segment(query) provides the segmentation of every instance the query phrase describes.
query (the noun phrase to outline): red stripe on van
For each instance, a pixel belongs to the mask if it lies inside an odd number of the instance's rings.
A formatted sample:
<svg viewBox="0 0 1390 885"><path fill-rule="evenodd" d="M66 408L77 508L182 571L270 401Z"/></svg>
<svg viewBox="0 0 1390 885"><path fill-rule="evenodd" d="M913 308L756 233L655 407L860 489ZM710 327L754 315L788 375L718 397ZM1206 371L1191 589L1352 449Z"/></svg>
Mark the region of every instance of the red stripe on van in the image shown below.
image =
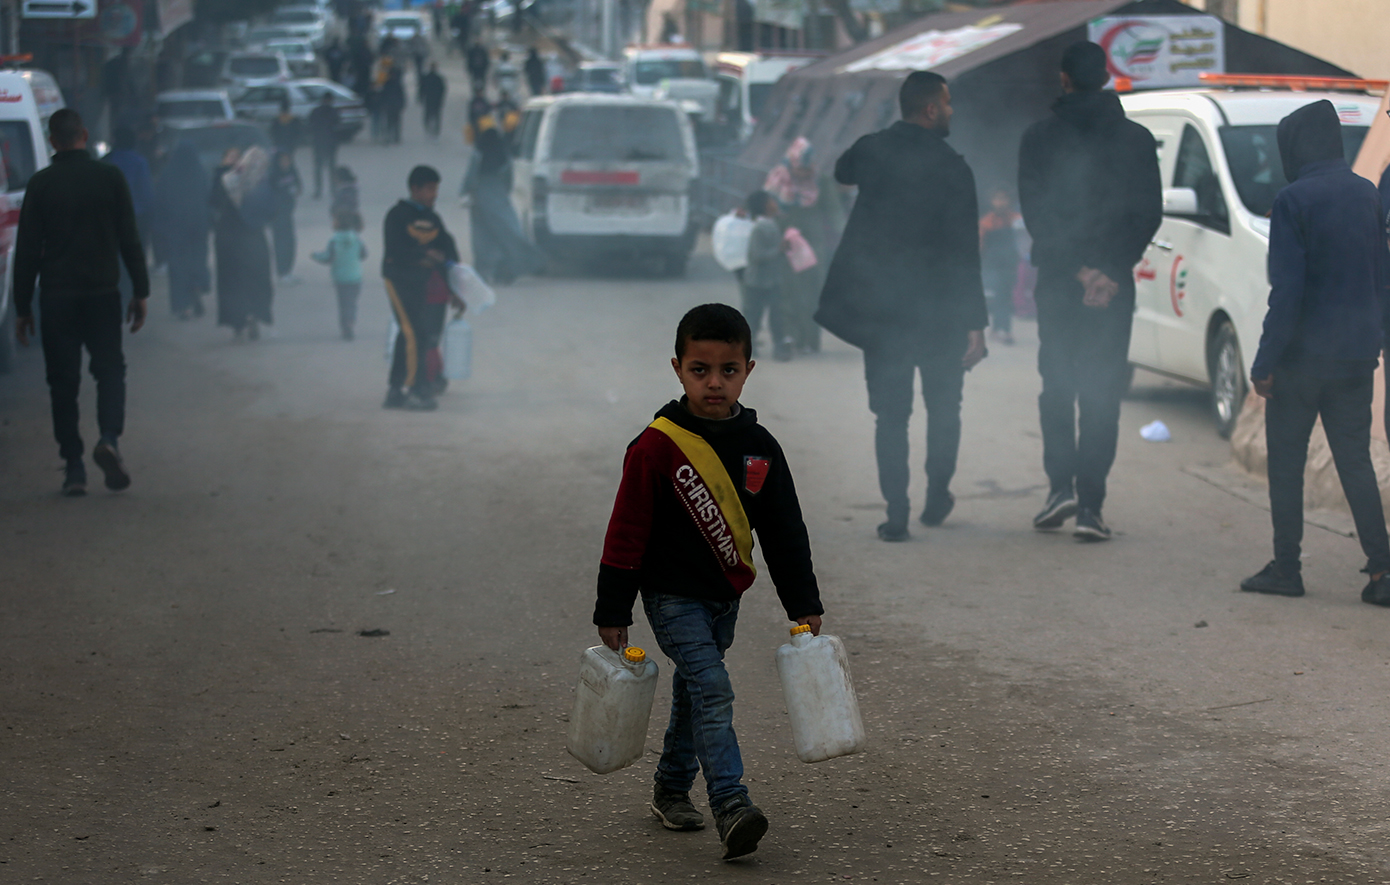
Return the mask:
<svg viewBox="0 0 1390 885"><path fill-rule="evenodd" d="M561 183L567 185L636 185L640 183L640 173L635 171L616 172L566 170L561 173Z"/></svg>

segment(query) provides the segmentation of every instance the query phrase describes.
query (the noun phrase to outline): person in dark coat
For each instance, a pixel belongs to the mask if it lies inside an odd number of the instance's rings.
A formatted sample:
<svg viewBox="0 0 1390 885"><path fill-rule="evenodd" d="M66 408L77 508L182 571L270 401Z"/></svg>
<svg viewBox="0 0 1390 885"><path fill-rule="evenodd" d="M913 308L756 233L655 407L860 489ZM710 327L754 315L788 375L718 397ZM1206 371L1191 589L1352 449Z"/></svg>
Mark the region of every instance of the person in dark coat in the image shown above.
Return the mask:
<svg viewBox="0 0 1390 885"><path fill-rule="evenodd" d="M428 72L419 79L418 88L419 99L423 108L423 122L426 133L433 138L437 138L440 132L442 111L447 90L445 79L439 74L437 64L431 64Z"/></svg>
<svg viewBox="0 0 1390 885"><path fill-rule="evenodd" d="M480 92L486 89L488 71L491 64L491 58L487 48L480 43L475 43L467 50L465 62L471 78L474 91Z"/></svg>
<svg viewBox="0 0 1390 885"><path fill-rule="evenodd" d="M271 224L271 230L274 247L276 273L282 283L296 282L292 275L297 251L297 242L294 218L294 212L298 197L302 192L302 182L291 153L277 152L274 158L270 180L274 198L274 212Z"/></svg>
<svg viewBox="0 0 1390 885"><path fill-rule="evenodd" d="M523 67L530 94L532 97L544 95L546 90L546 66L537 49L533 46L529 51Z"/></svg>
<svg viewBox="0 0 1390 885"><path fill-rule="evenodd" d="M1076 515L1075 537L1086 540L1106 540L1112 534L1101 517L1108 475L1116 454L1121 399L1128 386L1128 355L1135 296L1133 268L1139 262L1162 220L1162 191L1155 140L1145 127L1128 119L1116 94L1102 90L1109 78L1104 49L1084 40L1069 47L1063 54L1061 79L1065 94L1054 104L1052 115L1027 129L1020 146L1019 195L1024 221L1033 240L1031 259L1038 269L1036 293L1042 386L1039 402L1045 468L1051 486L1046 505L1033 521L1037 530L1054 530Z"/></svg>
<svg viewBox="0 0 1390 885"><path fill-rule="evenodd" d="M215 174L210 196L214 220L214 240L218 311L218 325L232 328L237 340L247 337L255 341L259 336L259 325L272 323L271 305L273 298L271 258L265 231L273 216L274 199L268 182L270 159L260 147L251 147L243 156L234 148L228 150Z"/></svg>
<svg viewBox="0 0 1390 885"><path fill-rule="evenodd" d="M842 184L859 186L859 194L829 269L815 319L823 328L863 350L870 408L876 416L875 445L881 491L887 503L887 521L877 528L884 541L906 540L909 511L908 424L912 409L914 375L920 373L928 419L926 504L920 518L925 525L940 525L954 505L949 485L955 471L961 431L960 412L964 373L985 357L984 330L988 323L980 270L977 200L973 173L963 158L946 143L952 110L947 82L935 73L919 71L908 75L898 95L903 119L885 130L862 137L836 162L835 179Z"/></svg>
<svg viewBox="0 0 1390 885"><path fill-rule="evenodd" d="M384 125L384 141L388 144L399 144L401 139L401 118L406 102L403 71L400 66L392 64L386 72L385 80L381 87L379 97Z"/></svg>
<svg viewBox="0 0 1390 885"><path fill-rule="evenodd" d="M209 255L208 239L210 228L209 198L211 183L208 171L203 168L196 147L186 142L177 146L165 163L156 182L154 192L153 231L162 253L167 257L170 306L175 316L184 320L202 316L204 312L201 295L210 290Z"/></svg>
<svg viewBox="0 0 1390 885"><path fill-rule="evenodd" d="M308 130L314 158L314 200L322 197L324 175L328 175L330 190L333 184L332 177L336 168L336 159L340 140L339 129L341 125L341 115L335 106L332 94L325 92L321 99L319 106L309 113Z"/></svg>
<svg viewBox="0 0 1390 885"><path fill-rule="evenodd" d="M293 157L303 141L304 131L303 122L291 112L290 102L286 99L281 99L279 113L269 126L269 135L276 151L289 153Z"/></svg>
<svg viewBox="0 0 1390 885"><path fill-rule="evenodd" d="M1362 593L1362 602L1390 607L1390 547L1377 480L1370 454L1374 374L1381 351L1390 271L1382 203L1374 185L1352 172L1345 158L1339 116L1332 102L1322 100L1300 108L1279 122L1277 141L1288 184L1277 194L1271 213L1268 269L1271 288L1261 341L1252 367L1251 380L1256 393L1267 400L1265 415L1274 560L1240 585L1243 591L1302 597L1301 548L1303 525L1303 482L1309 439L1316 419L1321 418L1333 459L1354 519L1370 579Z"/></svg>

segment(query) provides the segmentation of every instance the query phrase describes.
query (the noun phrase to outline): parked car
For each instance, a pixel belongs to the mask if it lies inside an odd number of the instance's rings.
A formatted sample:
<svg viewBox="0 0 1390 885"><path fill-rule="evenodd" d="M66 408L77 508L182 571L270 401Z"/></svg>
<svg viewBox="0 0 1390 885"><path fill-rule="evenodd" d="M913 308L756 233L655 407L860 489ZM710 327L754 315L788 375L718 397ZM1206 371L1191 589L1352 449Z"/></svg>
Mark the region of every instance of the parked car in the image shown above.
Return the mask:
<svg viewBox="0 0 1390 885"><path fill-rule="evenodd" d="M295 39L277 39L266 42L262 48L266 51L283 53L295 78L312 78L320 76L321 72L319 58L313 47L306 41Z"/></svg>
<svg viewBox="0 0 1390 885"><path fill-rule="evenodd" d="M632 46L624 51L624 78L630 93L641 98L662 98L684 103L689 101L699 124L712 124L716 122L719 90L699 52L687 46Z"/></svg>
<svg viewBox="0 0 1390 885"><path fill-rule="evenodd" d="M326 44L329 27L328 15L317 5L295 5L279 7L269 18L269 27L283 28L293 36L306 40L315 48L321 48Z"/></svg>
<svg viewBox="0 0 1390 885"><path fill-rule="evenodd" d="M716 57L715 76L719 86L718 118L735 140L742 142L751 137L764 104L778 81L787 73L819 60L824 54L768 52L759 54L743 52L720 52Z"/></svg>
<svg viewBox="0 0 1390 885"><path fill-rule="evenodd" d="M231 89L242 90L264 84L289 81L293 76L285 56L278 52L257 51L230 54L225 61L222 79Z"/></svg>
<svg viewBox="0 0 1390 885"><path fill-rule="evenodd" d="M266 43L278 40L296 40L295 34L286 28L282 27L261 26L248 31L243 42L247 48L256 49L263 48Z"/></svg>
<svg viewBox="0 0 1390 885"><path fill-rule="evenodd" d="M29 180L36 171L49 165L51 153L46 137L49 117L65 105L61 91L53 77L44 71L28 69L0 70L0 372L8 372L12 366L15 316L12 301L12 257L19 212Z"/></svg>
<svg viewBox="0 0 1390 885"><path fill-rule="evenodd" d="M245 150L253 146L258 146L269 152L274 150L268 135L262 127L248 122L231 120L211 122L183 121L170 121L162 124L158 136L160 148L167 155L182 143L192 144L197 151L202 165L210 174L218 166L227 149L234 147Z"/></svg>
<svg viewBox="0 0 1390 885"><path fill-rule="evenodd" d="M396 10L379 13L376 30L378 40L385 40L388 36L404 42L419 34L430 40L434 38L432 17L428 13Z"/></svg>
<svg viewBox="0 0 1390 885"><path fill-rule="evenodd" d="M626 91L623 75L622 67L614 62L584 62L565 82L565 92L583 92L617 94Z"/></svg>
<svg viewBox="0 0 1390 885"><path fill-rule="evenodd" d="M186 120L208 121L235 119L235 113L228 93L224 90L174 90L159 93L156 98L155 114L161 121Z"/></svg>
<svg viewBox="0 0 1390 885"><path fill-rule="evenodd" d="M1270 225L1268 215L1276 194L1286 183L1276 139L1278 121L1299 107L1325 98L1339 110L1346 156L1353 161L1377 112L1379 100L1363 93L1278 90L1284 78L1266 77L1236 81L1263 84L1265 91L1238 91L1216 88L1135 93L1121 98L1128 116L1148 128L1158 143L1164 203L1163 223L1135 271L1137 297L1129 362L1175 378L1211 387L1217 431L1226 438L1233 430L1248 389L1247 381L1261 335L1269 291L1266 267Z"/></svg>
<svg viewBox="0 0 1390 885"><path fill-rule="evenodd" d="M325 93L333 95L334 107L338 109L341 121L339 132L342 142L351 141L365 126L367 118L366 106L358 95L340 84L326 79L312 78L254 87L240 95L232 102L238 117L267 123L279 114L282 100L289 101L291 114L306 120L312 110L320 104Z"/></svg>
<svg viewBox="0 0 1390 885"><path fill-rule="evenodd" d="M616 95L578 93L530 99L523 109L520 143L515 167L513 199L526 230L545 252L559 257L613 253L637 257L659 255L669 276L684 274L696 233L688 192L699 171L692 123L675 102Z"/></svg>

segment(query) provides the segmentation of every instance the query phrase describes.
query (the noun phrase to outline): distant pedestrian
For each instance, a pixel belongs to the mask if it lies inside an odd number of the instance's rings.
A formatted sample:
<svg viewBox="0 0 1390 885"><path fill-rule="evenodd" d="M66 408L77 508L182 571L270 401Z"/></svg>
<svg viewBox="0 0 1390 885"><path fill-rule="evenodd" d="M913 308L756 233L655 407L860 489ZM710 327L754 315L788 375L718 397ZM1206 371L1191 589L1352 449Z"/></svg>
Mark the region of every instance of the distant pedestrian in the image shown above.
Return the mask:
<svg viewBox="0 0 1390 885"><path fill-rule="evenodd" d="M344 69L348 59L348 53L338 38L334 38L323 52L330 79L339 83L343 82Z"/></svg>
<svg viewBox="0 0 1390 885"><path fill-rule="evenodd" d="M111 165L95 162L87 151L88 133L76 111L67 108L54 113L49 122L49 138L55 152L50 166L32 174L20 214L15 248L13 285L18 341L24 346L35 331L33 301L36 284L40 285L41 336L51 400L54 432L65 467L62 494L73 496L85 494L86 480L78 406L83 347L90 356L89 369L97 384L97 419L100 438L92 453L109 489L122 490L131 484L117 445L125 420L125 363L122 351L122 310L118 284L122 263L133 281L133 296L124 315L133 334L145 322L149 282L129 188L123 175Z"/></svg>
<svg viewBox="0 0 1390 885"><path fill-rule="evenodd" d="M1101 515L1108 474L1116 456L1121 400L1128 386L1128 354L1135 301L1134 270L1162 221L1162 190L1155 140L1145 127L1128 119L1116 94L1102 90L1110 76L1104 49L1083 40L1063 53L1061 81L1065 93L1053 106L1053 115L1026 130L1020 147L1019 192L1022 215L1033 240L1032 263L1038 267L1036 298L1040 344L1038 362L1043 387L1039 399L1044 465L1051 488L1045 507L1033 520L1036 530L1055 530L1076 514L1075 537L1083 540L1104 541L1112 535Z"/></svg>
<svg viewBox="0 0 1390 885"><path fill-rule="evenodd" d="M332 179L332 196L330 210L330 217L335 218L341 213L346 212L356 213L360 211L358 185L355 175L349 167L339 166L334 171Z"/></svg>
<svg viewBox="0 0 1390 885"><path fill-rule="evenodd" d="M438 138L441 127L441 116L447 90L447 85L443 77L439 74L437 64L431 64L429 69L420 80L418 87L419 100L423 108L423 122L426 133L432 138Z"/></svg>
<svg viewBox="0 0 1390 885"><path fill-rule="evenodd" d="M793 358L793 342L787 328L786 307L786 285L790 272L786 259L783 232L777 222L780 211L779 203L767 192L759 189L746 198L745 208L753 224L749 240L747 262L741 277L742 312L751 329L753 353L757 352L757 339L765 314L768 320L769 334L775 361L787 361Z"/></svg>
<svg viewBox="0 0 1390 885"><path fill-rule="evenodd" d="M481 92L486 89L488 71L491 64L491 58L487 49L480 43L474 43L468 49L466 55L466 66L472 81L472 85L475 92Z"/></svg>
<svg viewBox="0 0 1390 885"><path fill-rule="evenodd" d="M898 92L902 119L887 129L862 137L836 162L835 177L840 184L857 185L860 191L829 269L816 320L826 329L863 350L869 406L876 417L875 445L880 487L887 504L887 520L877 528L883 541L907 540L909 511L908 427L912 409L914 375L919 375L927 416L926 499L919 521L928 526L941 525L956 503L949 486L956 470L961 433L960 411L965 373L985 358L984 331L988 321L980 274L977 201L973 173L963 158L946 143L952 114L950 88L942 76L920 70L909 75Z"/></svg>
<svg viewBox="0 0 1390 885"><path fill-rule="evenodd" d="M153 202L153 177L149 162L139 150L134 128L123 124L116 127L113 134L112 149L102 160L120 169L129 187L142 245L148 245L150 241L150 221ZM130 298L132 281L129 275L123 274L120 286L124 301Z"/></svg>
<svg viewBox="0 0 1390 885"><path fill-rule="evenodd" d="M991 320L991 332L995 340L1006 345L1014 344L1012 333L1013 299L1020 258L1015 227L1020 217L1014 210L1010 194L1001 188L992 192L990 209L980 220L982 274Z"/></svg>
<svg viewBox="0 0 1390 885"><path fill-rule="evenodd" d="M1390 259L1384 232L1383 207L1375 187L1351 171L1344 157L1344 143L1337 108L1326 99L1302 107L1279 122L1277 140L1288 185L1278 192L1271 213L1268 269L1271 288L1262 336L1250 374L1255 393L1266 399L1265 420L1274 560L1240 584L1243 591L1290 596L1304 595L1301 568L1304 477L1310 433L1319 417L1353 518L1370 579L1360 595L1363 602L1390 607L1390 549L1376 473L1370 455L1374 375L1382 348Z"/></svg>
<svg viewBox="0 0 1390 885"><path fill-rule="evenodd" d="M331 178L336 167L337 152L340 142L341 115L334 105L332 93L325 92L318 106L310 113L308 123L309 136L312 147L314 160L314 199L320 199L323 191L323 180L326 173L330 178L330 188L332 184Z"/></svg>
<svg viewBox="0 0 1390 885"><path fill-rule="evenodd" d="M400 200L386 215L383 231L384 252L381 273L399 330L394 347L384 407L428 412L437 408L432 382L427 378L426 356L438 343L446 310L434 309L440 295L448 303L447 265L460 260L454 240L434 210L440 182L439 172L423 164L412 169L407 180L410 197Z"/></svg>
<svg viewBox="0 0 1390 885"><path fill-rule="evenodd" d="M296 258L297 246L294 213L297 201L302 191L302 181L290 154L282 151L276 153L270 175L275 204L271 227L275 253L276 273L282 284L294 283L293 270Z"/></svg>
<svg viewBox="0 0 1390 885"><path fill-rule="evenodd" d="M201 296L210 290L209 253L210 214L209 201L211 182L209 172L202 166L196 146L185 142L176 147L165 163L156 182L152 228L155 239L161 244L160 252L166 256L171 310L178 319L186 320L205 315Z"/></svg>
<svg viewBox="0 0 1390 885"><path fill-rule="evenodd" d="M544 95L546 90L546 64L535 47L530 47L524 66L524 72L527 80L529 91L532 97Z"/></svg>
<svg viewBox="0 0 1390 885"><path fill-rule="evenodd" d="M454 15L451 21L454 41L460 54L466 58L472 34L472 15L461 7Z"/></svg>
<svg viewBox="0 0 1390 885"><path fill-rule="evenodd" d="M281 99L279 112L269 125L269 133L273 146L277 151L288 153L292 158L304 140L304 126L302 121L292 113L290 102L286 99Z"/></svg>
<svg viewBox="0 0 1390 885"><path fill-rule="evenodd" d="M791 274L787 294L787 332L799 352L817 353L821 346L821 327L813 320L825 279L833 244L837 242L844 226L846 215L833 179L819 174L816 167L813 148L805 137L797 137L787 150L782 161L770 170L763 187L777 199L781 216L779 220L784 231L795 228L801 234L818 260L814 266Z"/></svg>
<svg viewBox="0 0 1390 885"><path fill-rule="evenodd" d="M383 141L387 144L399 144L401 140L401 120L406 102L404 83L404 74L400 66L393 64L387 69L385 81L381 87L380 98L383 121Z"/></svg>
<svg viewBox="0 0 1390 885"><path fill-rule="evenodd" d="M259 339L260 325L273 323L271 307L273 299L272 266L266 230L274 214L274 196L269 181L270 159L261 147L252 147L243 154L234 148L228 150L215 174L210 199L214 221L218 325L230 327L238 341L244 338Z"/></svg>
<svg viewBox="0 0 1390 885"><path fill-rule="evenodd" d="M334 215L334 233L325 250L313 254L311 258L320 263L329 265L336 292L341 337L348 342L354 339L358 304L363 278L362 263L367 257L367 249L360 236L362 217L355 211L343 210Z"/></svg>
<svg viewBox="0 0 1390 885"><path fill-rule="evenodd" d="M490 115L479 120L480 132L461 189L461 194L467 195L470 213L470 228L474 267L486 282L507 285L522 275L539 272L544 266L544 257L523 231L510 196L513 184L513 168L507 142Z"/></svg>

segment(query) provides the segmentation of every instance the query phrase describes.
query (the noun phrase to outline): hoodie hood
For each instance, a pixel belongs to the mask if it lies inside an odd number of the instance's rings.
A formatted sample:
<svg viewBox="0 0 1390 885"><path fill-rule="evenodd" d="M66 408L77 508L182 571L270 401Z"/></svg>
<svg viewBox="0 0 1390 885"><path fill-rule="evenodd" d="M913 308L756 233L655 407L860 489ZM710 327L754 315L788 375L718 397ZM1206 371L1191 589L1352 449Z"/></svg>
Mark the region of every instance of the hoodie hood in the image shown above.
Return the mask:
<svg viewBox="0 0 1390 885"><path fill-rule="evenodd" d="M1345 159L1339 115L1329 100L1320 100L1298 109L1280 121L1277 131L1277 141L1286 180L1293 183L1303 169L1312 163Z"/></svg>
<svg viewBox="0 0 1390 885"><path fill-rule="evenodd" d="M1064 95L1055 102L1052 109L1061 119L1083 131L1087 131L1114 125L1126 118L1119 98L1114 92L1104 91L1094 92L1073 92Z"/></svg>

